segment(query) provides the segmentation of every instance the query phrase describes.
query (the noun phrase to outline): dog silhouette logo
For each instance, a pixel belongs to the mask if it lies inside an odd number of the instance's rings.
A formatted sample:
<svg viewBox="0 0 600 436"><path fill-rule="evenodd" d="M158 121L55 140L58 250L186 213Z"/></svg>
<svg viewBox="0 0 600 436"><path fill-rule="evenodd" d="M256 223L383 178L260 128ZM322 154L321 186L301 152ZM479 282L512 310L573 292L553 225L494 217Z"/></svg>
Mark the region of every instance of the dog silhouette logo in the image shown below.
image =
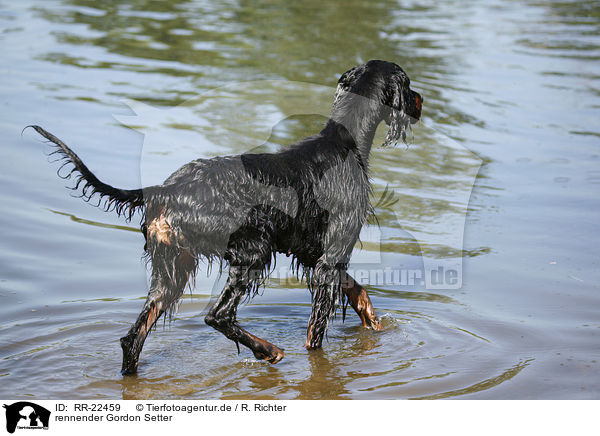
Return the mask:
<svg viewBox="0 0 600 436"><path fill-rule="evenodd" d="M34 403L22 401L23 402L17 402L10 405L2 405L6 410L6 428L9 433L14 433L17 428L22 429L48 429L50 416L51 412L48 410Z"/></svg>

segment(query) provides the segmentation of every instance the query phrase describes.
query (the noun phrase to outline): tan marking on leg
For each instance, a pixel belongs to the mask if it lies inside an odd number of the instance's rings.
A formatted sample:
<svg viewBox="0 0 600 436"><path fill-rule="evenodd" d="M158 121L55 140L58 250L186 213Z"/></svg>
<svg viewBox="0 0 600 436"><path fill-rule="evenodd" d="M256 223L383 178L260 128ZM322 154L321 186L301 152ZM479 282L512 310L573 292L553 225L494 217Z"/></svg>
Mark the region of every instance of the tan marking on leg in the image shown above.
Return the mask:
<svg viewBox="0 0 600 436"><path fill-rule="evenodd" d="M312 326L309 326L307 330L307 338L305 344L305 348L310 350L311 349L312 349L311 345L310 345L312 341Z"/></svg>
<svg viewBox="0 0 600 436"><path fill-rule="evenodd" d="M375 330L382 330L382 326L380 321L376 315L376 313L366 290L351 277L347 274L347 279L342 289L348 299L350 304L359 316L361 320L363 327Z"/></svg>
<svg viewBox="0 0 600 436"><path fill-rule="evenodd" d="M162 305L159 303L155 304L157 305L152 306L152 307L149 312L148 317L145 324L145 332L147 333L152 327L160 315L160 310Z"/></svg>

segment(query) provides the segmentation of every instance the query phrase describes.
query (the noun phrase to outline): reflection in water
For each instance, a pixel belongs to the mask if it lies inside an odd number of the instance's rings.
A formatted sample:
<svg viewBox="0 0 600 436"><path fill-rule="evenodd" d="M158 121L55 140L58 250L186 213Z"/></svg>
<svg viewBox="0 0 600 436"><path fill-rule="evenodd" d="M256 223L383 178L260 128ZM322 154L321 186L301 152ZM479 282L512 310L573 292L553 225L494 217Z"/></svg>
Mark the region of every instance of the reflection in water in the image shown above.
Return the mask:
<svg viewBox="0 0 600 436"><path fill-rule="evenodd" d="M140 229L134 227L110 224L86 219L80 218L72 214L67 213L49 209L47 209L51 212L55 214L64 216L69 217L71 221L79 223L96 227L107 228L127 231L141 233Z"/></svg>
<svg viewBox="0 0 600 436"><path fill-rule="evenodd" d="M438 399L455 397L474 393L490 389L502 383L515 377L535 359L529 359L520 362L505 371L499 375L474 384L465 388L427 396L416 397L410 399Z"/></svg>
<svg viewBox="0 0 600 436"><path fill-rule="evenodd" d="M297 399L341 399L349 392L345 389L344 378L340 375L341 370L337 365L332 363L325 355L324 350L314 350L317 352L309 353L308 358L310 366L310 377L303 381L299 382L295 388L298 392Z"/></svg>
<svg viewBox="0 0 600 436"><path fill-rule="evenodd" d="M218 350L219 359L225 361L201 374L196 367L206 358L214 358L216 350L211 349L222 339L215 340L201 331L202 344L187 340L189 347L182 353L173 349L162 352L163 356L152 357L157 365L161 359L178 359L178 369L171 374L158 376L150 374L129 377L113 382L119 385L124 399L152 398L289 399L341 399L352 398L356 389L368 398L372 392L382 398L395 398L409 395L417 384L426 392L436 388L436 380L445 379L444 386L458 386L453 390L436 394L443 398L465 395L490 388L517 375L531 360L524 361L497 376L465 388L460 387L468 378L459 371L451 370L425 375L414 370L433 361L451 363L465 358L461 355L467 348L482 351L481 347L473 342L473 337L489 343L486 339L462 329L455 333L451 332L452 326L445 326L433 319L418 313L411 313L404 317L383 316L384 331L380 332L367 331L347 321L348 325L333 329L328 347L310 352L301 351L296 348L288 349L288 362L282 365L274 366L250 358L239 360L230 355L236 351L231 348L223 354ZM436 342L438 336L459 347L459 351L442 350ZM102 388L104 381L91 383L87 389ZM392 344L399 348L401 358L389 348ZM426 341L412 342L415 334ZM261 312L260 306L253 306L255 311ZM303 321L295 319L294 325Z"/></svg>
<svg viewBox="0 0 600 436"><path fill-rule="evenodd" d="M456 123L474 121L441 97L442 89L450 85L442 78L452 73L453 61L449 52L446 56L437 56L435 51L450 50L457 38L447 32L440 38L443 26L436 27L434 21L440 17L435 5L403 6L388 0L368 3L358 0L326 3L311 0L300 5L285 4L275 5L268 1L219 4L178 0L169 2L139 1L132 3L97 2L92 0L68 0L61 9L36 7L35 12L51 22L83 25L85 30L63 27L53 35L66 49L45 55L43 60L86 68L104 68L188 79L169 83L150 92L131 92L126 86L120 87L119 95L151 104L174 106L195 97L198 88L207 89L229 81L270 78L327 84L333 86L340 72L367 60L362 53L372 58L393 60L405 68L427 95L427 116L431 119ZM102 50L79 51L76 57L66 46L96 47ZM361 17L361 26L351 25L357 16Z"/></svg>
<svg viewBox="0 0 600 436"><path fill-rule="evenodd" d="M373 286L369 286L369 293L376 295L386 296L392 298L398 297L404 300L412 300L443 303L446 304L458 304L458 302L452 298L446 295L429 292L415 292L396 290L389 289Z"/></svg>

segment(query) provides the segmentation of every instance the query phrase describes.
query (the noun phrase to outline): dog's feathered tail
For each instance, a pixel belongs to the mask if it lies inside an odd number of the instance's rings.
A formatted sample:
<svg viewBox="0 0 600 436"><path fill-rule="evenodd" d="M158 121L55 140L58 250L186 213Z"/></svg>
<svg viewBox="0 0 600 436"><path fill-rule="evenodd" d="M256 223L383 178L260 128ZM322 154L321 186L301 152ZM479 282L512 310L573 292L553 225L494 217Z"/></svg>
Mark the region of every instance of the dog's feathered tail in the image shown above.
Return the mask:
<svg viewBox="0 0 600 436"><path fill-rule="evenodd" d="M98 207L104 202L103 206L106 211L110 211L114 210L119 216L124 216L129 220L138 209L142 209L144 205L143 196L143 189L137 189L129 190L119 189L104 183L95 176L80 159L65 143L55 136L39 126L35 125L30 125L25 128L31 127L41 135L53 143L57 149L50 154L57 154L61 156L58 160L63 160L64 162L57 172L60 178L69 179L73 173L78 172L75 184L71 189L78 190L81 188L81 193L80 197L89 202L95 194L99 194L99 198ZM66 175L60 175L60 170L67 164L71 164L75 167Z"/></svg>

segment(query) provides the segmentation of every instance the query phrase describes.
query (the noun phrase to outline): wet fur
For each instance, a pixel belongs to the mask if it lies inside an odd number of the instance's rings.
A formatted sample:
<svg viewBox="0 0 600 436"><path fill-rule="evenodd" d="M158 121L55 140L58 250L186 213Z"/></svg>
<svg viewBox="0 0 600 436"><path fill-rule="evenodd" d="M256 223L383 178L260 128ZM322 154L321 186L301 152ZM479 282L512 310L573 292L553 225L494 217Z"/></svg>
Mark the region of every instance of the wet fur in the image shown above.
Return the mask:
<svg viewBox="0 0 600 436"><path fill-rule="evenodd" d="M371 61L345 72L339 80L331 117L322 131L277 153L251 154L195 160L178 169L161 185L131 190L117 189L98 180L70 148L59 139L39 126L30 126L56 146L55 151L66 163L75 166L66 176L78 175L74 187L86 201L97 197L100 205L130 219L138 210L141 214L141 228L146 240L145 250L152 269L151 287L144 308L127 335L121 339L124 374L135 373L145 338L158 318L173 309L187 284L193 279L201 259L229 265L229 278L224 290L205 318L207 323L235 342L249 347L257 357L275 363L283 357L283 351L242 329L236 320L237 304L254 294L267 276L276 252L292 256L294 268L302 270L312 295L312 311L308 325L306 346L310 349L320 347L329 321L349 288L342 282L349 277L345 272L361 228L372 211L369 200L368 159L376 127L385 120L389 127L384 146L404 139L410 124L420 117L422 97L410 89L408 77L397 64L381 61ZM355 296L360 290L360 285L353 283ZM362 299L371 304L365 290Z"/></svg>

